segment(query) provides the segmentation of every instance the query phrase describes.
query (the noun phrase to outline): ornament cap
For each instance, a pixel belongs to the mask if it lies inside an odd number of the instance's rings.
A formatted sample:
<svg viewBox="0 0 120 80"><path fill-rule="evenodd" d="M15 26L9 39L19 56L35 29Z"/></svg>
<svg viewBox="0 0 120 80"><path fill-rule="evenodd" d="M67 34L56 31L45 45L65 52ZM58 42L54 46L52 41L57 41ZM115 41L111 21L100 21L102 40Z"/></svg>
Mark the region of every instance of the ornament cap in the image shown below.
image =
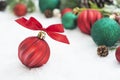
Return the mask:
<svg viewBox="0 0 120 80"><path fill-rule="evenodd" d="M44 31L40 31L38 34L38 38L41 39L45 39L46 33Z"/></svg>

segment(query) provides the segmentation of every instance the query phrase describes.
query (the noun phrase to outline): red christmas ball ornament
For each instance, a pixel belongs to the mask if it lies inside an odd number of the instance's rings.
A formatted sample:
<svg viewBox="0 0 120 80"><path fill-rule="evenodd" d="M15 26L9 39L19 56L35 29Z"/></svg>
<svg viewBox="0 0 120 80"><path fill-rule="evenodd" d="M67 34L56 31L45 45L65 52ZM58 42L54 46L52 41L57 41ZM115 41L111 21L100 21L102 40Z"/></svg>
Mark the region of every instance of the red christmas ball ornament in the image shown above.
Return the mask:
<svg viewBox="0 0 120 80"><path fill-rule="evenodd" d="M21 42L20 46L19 44L18 52L18 56L21 62L25 65L30 68L37 67L39 67L46 63L48 61L50 54L50 49L47 43L44 39L41 38L41 39L38 37L29 37L27 38Z"/></svg>
<svg viewBox="0 0 120 80"><path fill-rule="evenodd" d="M22 3L19 3L15 5L13 9L14 14L19 17L22 16L26 15L27 11L27 6L26 5Z"/></svg>
<svg viewBox="0 0 120 80"><path fill-rule="evenodd" d="M120 45L116 50L116 51L115 55L118 62L120 62Z"/></svg>
<svg viewBox="0 0 120 80"><path fill-rule="evenodd" d="M32 17L28 20L24 18L17 19L16 22L23 26L23 27L33 30L41 30L38 35L37 37L29 37L22 41L19 46L18 51L18 56L21 62L26 66L30 68L40 67L41 66L46 63L47 63L48 59L49 61L50 53L50 49L47 43L44 39L46 33L53 39L61 42L69 44L69 42L66 36L62 34L58 34L64 32L64 29L62 24L56 24L48 26L48 28L43 28L42 25L34 18Z"/></svg>
<svg viewBox="0 0 120 80"><path fill-rule="evenodd" d="M82 32L90 35L91 33L91 28L94 23L98 20L102 18L102 14L98 11L96 10L89 9L82 11L79 15L77 20L77 24L79 28Z"/></svg>
<svg viewBox="0 0 120 80"><path fill-rule="evenodd" d="M66 13L71 12L72 12L72 9L70 8L64 8L61 12L62 16Z"/></svg>

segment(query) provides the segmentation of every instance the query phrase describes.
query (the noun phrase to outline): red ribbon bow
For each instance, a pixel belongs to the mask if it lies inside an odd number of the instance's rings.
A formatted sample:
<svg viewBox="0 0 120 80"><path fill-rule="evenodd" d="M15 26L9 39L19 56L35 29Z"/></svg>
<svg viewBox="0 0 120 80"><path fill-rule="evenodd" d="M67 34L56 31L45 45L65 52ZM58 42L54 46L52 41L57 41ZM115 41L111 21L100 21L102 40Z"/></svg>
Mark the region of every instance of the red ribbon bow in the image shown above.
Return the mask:
<svg viewBox="0 0 120 80"><path fill-rule="evenodd" d="M64 31L63 25L61 24L57 24L51 25L46 28L43 28L41 24L40 22L39 24L39 20L38 22L34 17L30 17L30 19L28 20L22 17L23 18L20 18L16 20L15 21L24 27L32 30L41 30L46 32L52 39L65 43L69 44L69 42L66 36L58 33L63 33Z"/></svg>

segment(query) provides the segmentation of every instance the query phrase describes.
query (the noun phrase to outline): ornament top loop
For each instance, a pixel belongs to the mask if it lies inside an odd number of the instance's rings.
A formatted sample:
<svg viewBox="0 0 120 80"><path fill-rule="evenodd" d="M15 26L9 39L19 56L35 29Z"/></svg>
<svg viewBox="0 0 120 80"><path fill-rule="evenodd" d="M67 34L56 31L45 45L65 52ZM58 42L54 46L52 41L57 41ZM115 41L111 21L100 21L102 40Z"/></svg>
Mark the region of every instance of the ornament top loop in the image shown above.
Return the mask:
<svg viewBox="0 0 120 80"><path fill-rule="evenodd" d="M15 21L19 24L26 28L33 30L41 30L47 33L51 38L60 42L66 43L69 44L69 41L65 35L59 33L63 33L64 31L63 25L61 24L55 24L51 25L46 28L42 28L44 27L40 24L42 23L38 23L40 22L38 21L33 17L29 17L31 18L28 20L23 17L21 18L20 18L16 20Z"/></svg>
<svg viewBox="0 0 120 80"><path fill-rule="evenodd" d="M46 33L44 31L40 31L38 34L38 38L43 39L45 38Z"/></svg>

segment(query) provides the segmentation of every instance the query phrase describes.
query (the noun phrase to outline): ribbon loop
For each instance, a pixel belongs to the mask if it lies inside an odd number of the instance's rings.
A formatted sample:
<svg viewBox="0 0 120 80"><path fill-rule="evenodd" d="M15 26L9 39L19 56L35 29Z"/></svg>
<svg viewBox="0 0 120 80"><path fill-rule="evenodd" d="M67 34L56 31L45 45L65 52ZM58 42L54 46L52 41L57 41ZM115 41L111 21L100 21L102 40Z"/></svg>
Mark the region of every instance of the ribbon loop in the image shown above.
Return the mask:
<svg viewBox="0 0 120 80"><path fill-rule="evenodd" d="M41 24L40 22L39 24L39 20L38 22L34 17L30 17L30 19L28 20L23 17L21 18L20 18L16 20L15 21L22 26L28 29L35 30L42 30L46 32L51 38L57 41L69 44L69 41L65 35L61 34L58 33L63 33L64 31L63 25L61 24L55 24L51 25L46 28L43 28Z"/></svg>
<svg viewBox="0 0 120 80"><path fill-rule="evenodd" d="M23 17L21 18L20 18L16 20L15 21L24 27L32 30L39 30L43 27L42 26L36 19L32 17L28 20Z"/></svg>
<svg viewBox="0 0 120 80"><path fill-rule="evenodd" d="M63 33L64 31L63 25L61 24L56 24L48 26L49 27L45 29L48 31L57 32L59 32Z"/></svg>

